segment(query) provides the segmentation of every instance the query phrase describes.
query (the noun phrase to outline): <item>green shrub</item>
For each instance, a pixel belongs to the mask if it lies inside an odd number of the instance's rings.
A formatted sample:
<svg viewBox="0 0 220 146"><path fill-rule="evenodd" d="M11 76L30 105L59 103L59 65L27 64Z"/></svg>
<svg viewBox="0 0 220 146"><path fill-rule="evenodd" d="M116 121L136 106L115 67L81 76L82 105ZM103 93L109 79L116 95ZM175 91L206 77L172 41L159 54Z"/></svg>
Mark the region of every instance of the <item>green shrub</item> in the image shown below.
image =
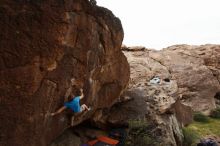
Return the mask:
<svg viewBox="0 0 220 146"><path fill-rule="evenodd" d="M186 127L184 128L183 129L183 134L184 138L183 142L183 146L193 146L191 145L195 143L195 142L199 137L197 133L193 130Z"/></svg>
<svg viewBox="0 0 220 146"><path fill-rule="evenodd" d="M129 125L129 129L132 130L139 129L143 129L149 125L147 122L148 121L140 120L130 120L128 121Z"/></svg>
<svg viewBox="0 0 220 146"><path fill-rule="evenodd" d="M195 113L194 114L193 119L195 120L193 121L205 123L209 122L209 121L208 117L203 114L199 112Z"/></svg>
<svg viewBox="0 0 220 146"><path fill-rule="evenodd" d="M210 116L213 118L215 118L219 119L220 117L220 108L217 108L212 111Z"/></svg>
<svg viewBox="0 0 220 146"><path fill-rule="evenodd" d="M152 134L151 130L152 125L151 125L147 122L143 120L130 120L129 122L128 120L129 126L129 131L128 136L126 142L126 146L157 146L158 144L157 140Z"/></svg>

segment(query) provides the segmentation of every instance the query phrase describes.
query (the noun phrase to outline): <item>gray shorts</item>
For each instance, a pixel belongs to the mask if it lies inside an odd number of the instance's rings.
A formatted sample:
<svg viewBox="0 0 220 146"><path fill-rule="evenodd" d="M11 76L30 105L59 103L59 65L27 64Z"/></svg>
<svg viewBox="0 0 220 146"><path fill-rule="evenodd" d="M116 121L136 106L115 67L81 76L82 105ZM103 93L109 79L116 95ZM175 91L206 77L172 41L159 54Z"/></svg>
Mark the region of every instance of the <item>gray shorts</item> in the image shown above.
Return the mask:
<svg viewBox="0 0 220 146"><path fill-rule="evenodd" d="M80 107L80 112L83 112L85 109L85 107L83 106Z"/></svg>

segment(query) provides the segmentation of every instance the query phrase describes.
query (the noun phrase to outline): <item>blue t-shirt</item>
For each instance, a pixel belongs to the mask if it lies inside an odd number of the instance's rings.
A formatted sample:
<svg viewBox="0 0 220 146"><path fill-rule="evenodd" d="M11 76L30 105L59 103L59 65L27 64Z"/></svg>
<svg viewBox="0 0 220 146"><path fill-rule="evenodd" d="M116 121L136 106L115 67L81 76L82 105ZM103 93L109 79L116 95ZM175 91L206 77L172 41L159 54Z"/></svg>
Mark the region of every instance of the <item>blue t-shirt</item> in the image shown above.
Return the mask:
<svg viewBox="0 0 220 146"><path fill-rule="evenodd" d="M79 103L80 99L80 96L75 97L73 100L71 100L70 102L66 102L65 101L64 106L70 109L74 112L80 112L80 101Z"/></svg>

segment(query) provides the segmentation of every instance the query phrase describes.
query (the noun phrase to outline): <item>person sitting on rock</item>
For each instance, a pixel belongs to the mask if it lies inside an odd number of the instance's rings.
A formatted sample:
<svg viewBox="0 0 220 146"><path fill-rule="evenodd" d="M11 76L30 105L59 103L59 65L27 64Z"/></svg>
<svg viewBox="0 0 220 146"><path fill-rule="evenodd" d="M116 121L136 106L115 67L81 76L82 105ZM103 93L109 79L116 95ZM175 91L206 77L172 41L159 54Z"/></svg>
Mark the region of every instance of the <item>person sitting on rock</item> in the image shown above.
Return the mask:
<svg viewBox="0 0 220 146"><path fill-rule="evenodd" d="M84 96L83 89L80 89L81 93L81 95L80 96L76 96L71 93L68 97L68 102L65 102L64 105L55 112L50 114L52 115L50 116L54 116L62 112L66 109L68 108L69 109L75 113L80 113L87 110L88 111L91 109L86 106L88 105L82 104L80 107L80 100L84 98Z"/></svg>

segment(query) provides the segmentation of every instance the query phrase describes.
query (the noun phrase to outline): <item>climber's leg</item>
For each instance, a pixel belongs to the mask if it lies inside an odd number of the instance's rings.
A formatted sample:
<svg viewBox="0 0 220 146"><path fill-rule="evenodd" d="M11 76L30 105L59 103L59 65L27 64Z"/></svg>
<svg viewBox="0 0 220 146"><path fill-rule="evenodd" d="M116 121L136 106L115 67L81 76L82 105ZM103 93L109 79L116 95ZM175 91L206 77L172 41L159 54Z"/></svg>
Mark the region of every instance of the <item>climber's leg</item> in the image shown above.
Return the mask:
<svg viewBox="0 0 220 146"><path fill-rule="evenodd" d="M82 105L81 106L81 112L85 111L85 110L89 111L91 109L87 107L88 106L84 104Z"/></svg>
<svg viewBox="0 0 220 146"><path fill-rule="evenodd" d="M74 121L75 117L74 114L71 118L71 126L75 125L74 124Z"/></svg>
<svg viewBox="0 0 220 146"><path fill-rule="evenodd" d="M86 113L83 112L86 111L90 111L91 109L92 108L88 108L87 105L83 104L84 105L81 105L80 109L81 107L81 111L73 114L73 116L71 118L71 126L74 126L74 123L78 121L80 117L86 114Z"/></svg>
<svg viewBox="0 0 220 146"><path fill-rule="evenodd" d="M82 105L81 106L81 112L85 111L86 109L86 105L84 104Z"/></svg>

